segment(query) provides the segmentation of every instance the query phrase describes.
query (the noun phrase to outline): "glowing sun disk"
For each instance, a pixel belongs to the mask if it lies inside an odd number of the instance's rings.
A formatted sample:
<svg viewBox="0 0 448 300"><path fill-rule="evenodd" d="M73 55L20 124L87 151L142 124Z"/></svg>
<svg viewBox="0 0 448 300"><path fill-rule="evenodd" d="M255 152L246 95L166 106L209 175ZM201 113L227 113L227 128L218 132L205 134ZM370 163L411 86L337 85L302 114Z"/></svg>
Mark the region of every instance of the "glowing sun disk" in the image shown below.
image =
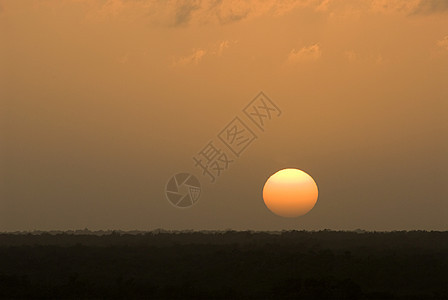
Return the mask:
<svg viewBox="0 0 448 300"><path fill-rule="evenodd" d="M303 215L309 212L313 208L317 201L318 195L317 185L311 176L301 170L288 168L279 171L272 175L266 182L263 189L263 198L266 205L272 212L280 216L287 217L294 217Z"/></svg>

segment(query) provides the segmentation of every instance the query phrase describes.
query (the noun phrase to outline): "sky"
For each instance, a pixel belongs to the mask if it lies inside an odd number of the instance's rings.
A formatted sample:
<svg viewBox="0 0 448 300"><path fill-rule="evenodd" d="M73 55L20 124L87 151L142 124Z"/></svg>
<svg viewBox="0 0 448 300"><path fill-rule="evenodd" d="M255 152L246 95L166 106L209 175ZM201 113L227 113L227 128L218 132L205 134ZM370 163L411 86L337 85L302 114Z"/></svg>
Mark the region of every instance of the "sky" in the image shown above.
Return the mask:
<svg viewBox="0 0 448 300"><path fill-rule="evenodd" d="M444 0L247 0L160 1L154 0L0 0L0 231L90 229L151 230L159 228L170 230L322 230L448 230L448 2ZM282 218L269 211L262 200L262 188L268 177L282 168L297 168L311 175L317 183L319 195L316 205L308 214L295 218ZM169 178L178 173L189 173L200 181L200 197L192 207L178 209L168 201L165 191ZM196 162L212 146L219 151L223 170L212 179ZM224 133L242 126L247 129L239 150L231 152ZM267 105L261 117L250 114L260 94Z"/></svg>

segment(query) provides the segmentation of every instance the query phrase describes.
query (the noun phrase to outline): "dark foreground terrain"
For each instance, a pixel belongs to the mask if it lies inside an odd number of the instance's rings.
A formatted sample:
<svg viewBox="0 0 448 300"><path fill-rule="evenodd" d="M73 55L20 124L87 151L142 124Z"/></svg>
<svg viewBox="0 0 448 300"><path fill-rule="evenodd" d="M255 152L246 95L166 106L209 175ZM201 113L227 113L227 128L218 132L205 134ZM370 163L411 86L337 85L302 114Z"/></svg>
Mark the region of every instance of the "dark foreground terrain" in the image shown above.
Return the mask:
<svg viewBox="0 0 448 300"><path fill-rule="evenodd" d="M132 233L111 232L97 235L87 232L64 233L0 234L0 298L46 298L65 299L70 298L175 299L233 299L237 298L276 299L448 299L448 232L365 232L361 233L324 231L314 232L297 231L276 233L252 232L158 232Z"/></svg>

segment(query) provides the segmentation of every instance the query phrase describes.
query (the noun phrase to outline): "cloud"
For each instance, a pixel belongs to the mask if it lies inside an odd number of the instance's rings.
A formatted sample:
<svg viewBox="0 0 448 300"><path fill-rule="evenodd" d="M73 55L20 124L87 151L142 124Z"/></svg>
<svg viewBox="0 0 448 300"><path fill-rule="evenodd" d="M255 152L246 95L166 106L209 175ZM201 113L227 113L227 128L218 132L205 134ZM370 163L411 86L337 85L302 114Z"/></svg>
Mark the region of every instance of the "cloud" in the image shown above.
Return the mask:
<svg viewBox="0 0 448 300"><path fill-rule="evenodd" d="M177 67L178 66L184 66L188 65L193 64L197 65L207 53L207 50L203 49L193 49L193 53L190 55L182 57L179 58L174 61L173 66Z"/></svg>
<svg viewBox="0 0 448 300"><path fill-rule="evenodd" d="M239 0L216 0L218 1L209 0L203 2L205 7L210 7L211 9L204 10L211 16L215 14L220 24L225 24L240 21L247 19L264 16L281 16L290 12L299 7L306 7L312 5L321 1L322 0L284 0L280 1L276 0L266 0L262 1L258 0L247 0L243 1ZM214 2L214 5L210 6L209 2Z"/></svg>
<svg viewBox="0 0 448 300"><path fill-rule="evenodd" d="M375 64L380 65L384 63L384 59L382 55L380 54L378 54L374 59Z"/></svg>
<svg viewBox="0 0 448 300"><path fill-rule="evenodd" d="M370 2L371 11L379 13L389 14L394 13L401 13L409 15L428 14L448 12L448 0L363 0Z"/></svg>
<svg viewBox="0 0 448 300"><path fill-rule="evenodd" d="M235 40L224 40L222 41L217 43L212 47L213 49L211 52L217 56L222 56L226 49L230 48L233 45L237 43L237 41Z"/></svg>
<svg viewBox="0 0 448 300"><path fill-rule="evenodd" d="M215 5L210 8L210 12L215 15L220 24L226 24L240 21L248 17L249 13L251 12L251 8L248 2L242 2L244 1L238 2L240 3L230 0L225 1L217 1L218 4Z"/></svg>
<svg viewBox="0 0 448 300"><path fill-rule="evenodd" d="M448 12L448 0L346 0L342 1L338 0L320 0L320 2L316 2L308 3L312 6L314 6L316 11L321 12L326 12L332 15L346 15L355 12L370 12L386 14L405 14L409 15L418 14L427 14Z"/></svg>
<svg viewBox="0 0 448 300"><path fill-rule="evenodd" d="M130 22L141 21L168 27L183 27L193 25L199 25L218 24L225 25L265 16L274 17L286 15L298 9L307 8L308 11L312 11L332 17L336 16L347 17L359 16L363 14L375 13L392 14L397 13L410 15L415 14L426 14L448 11L448 0L322 0L203 0L69 0L76 3L82 3L87 9L87 18L91 21L102 21L107 19L114 18ZM40 0L39 3L48 3L52 6L53 0Z"/></svg>
<svg viewBox="0 0 448 300"><path fill-rule="evenodd" d="M294 49L292 49L288 56L288 62L292 64L307 62L310 62L318 60L321 56L322 52L319 45L317 43L313 45L306 47L304 47L298 50Z"/></svg>
<svg viewBox="0 0 448 300"><path fill-rule="evenodd" d="M7 8L5 6L7 5L4 3L2 3L2 0L0 0L0 17L4 15L6 15L7 11Z"/></svg>
<svg viewBox="0 0 448 300"><path fill-rule="evenodd" d="M356 52L352 50L348 50L343 52L343 55L348 63L352 64L356 63L357 64L384 65L386 61L384 57L381 53L368 53Z"/></svg>
<svg viewBox="0 0 448 300"><path fill-rule="evenodd" d="M118 62L121 64L126 64L129 60L130 55L129 53L125 53L125 54L118 58Z"/></svg>
<svg viewBox="0 0 448 300"><path fill-rule="evenodd" d="M218 55L222 55L223 51L229 47L229 42L230 41L227 40L223 41L219 44L217 52Z"/></svg>
<svg viewBox="0 0 448 300"><path fill-rule="evenodd" d="M199 3L196 1L183 1L176 9L175 20L174 25L176 26L185 25L189 23L192 17L193 12L199 9L200 7Z"/></svg>
<svg viewBox="0 0 448 300"><path fill-rule="evenodd" d="M370 10L377 13L387 14L396 13L401 13L408 14L415 10L419 4L421 0L370 0Z"/></svg>
<svg viewBox="0 0 448 300"><path fill-rule="evenodd" d="M441 40L437 41L437 46L446 50L448 50L448 36L446 36Z"/></svg>
<svg viewBox="0 0 448 300"><path fill-rule="evenodd" d="M351 50L347 50L349 51L345 51L344 54L345 58L349 61L348 62L352 63L358 60L358 55L355 51Z"/></svg>
<svg viewBox="0 0 448 300"><path fill-rule="evenodd" d="M88 19L95 21L102 20L109 18L124 18L129 20L144 19L148 19L152 22L157 24L176 27L197 24L202 25L211 23L220 24L227 24L241 21L246 19L268 15L275 16L283 15L291 11L297 7L305 7L321 0L285 0L281 1L273 0L247 0L243 1L239 0L151 0L144 1L140 0L71 0L72 2L83 3L89 10L87 14Z"/></svg>
<svg viewBox="0 0 448 300"><path fill-rule="evenodd" d="M221 57L227 48L228 49L232 45L237 43L237 41L222 40L212 44L210 47L193 49L192 54L185 56L180 57L174 60L173 66L176 67L181 66L192 65L196 65L200 63L205 56L217 57Z"/></svg>
<svg viewBox="0 0 448 300"><path fill-rule="evenodd" d="M448 11L448 1L446 0L421 0L413 11L412 13L415 14L423 14L442 13L447 13Z"/></svg>

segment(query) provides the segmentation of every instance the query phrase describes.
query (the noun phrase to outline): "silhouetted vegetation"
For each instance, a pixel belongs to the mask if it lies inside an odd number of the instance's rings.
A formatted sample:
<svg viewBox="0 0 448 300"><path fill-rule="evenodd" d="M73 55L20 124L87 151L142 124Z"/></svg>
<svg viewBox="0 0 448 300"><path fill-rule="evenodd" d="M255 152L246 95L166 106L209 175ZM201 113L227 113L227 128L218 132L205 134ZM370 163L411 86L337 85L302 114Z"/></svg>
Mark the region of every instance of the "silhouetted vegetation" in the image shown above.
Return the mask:
<svg viewBox="0 0 448 300"><path fill-rule="evenodd" d="M342 232L328 231L310 232L300 231L278 232L166 232L161 230L154 232L107 232L100 235L88 231L65 233L8 233L0 234L0 298L112 298L131 299L135 298L156 299L233 299L237 298L270 299L448 299L448 232Z"/></svg>

